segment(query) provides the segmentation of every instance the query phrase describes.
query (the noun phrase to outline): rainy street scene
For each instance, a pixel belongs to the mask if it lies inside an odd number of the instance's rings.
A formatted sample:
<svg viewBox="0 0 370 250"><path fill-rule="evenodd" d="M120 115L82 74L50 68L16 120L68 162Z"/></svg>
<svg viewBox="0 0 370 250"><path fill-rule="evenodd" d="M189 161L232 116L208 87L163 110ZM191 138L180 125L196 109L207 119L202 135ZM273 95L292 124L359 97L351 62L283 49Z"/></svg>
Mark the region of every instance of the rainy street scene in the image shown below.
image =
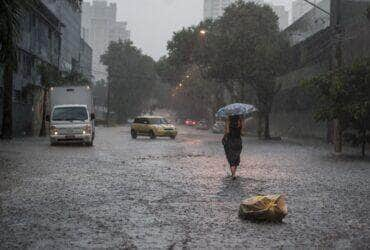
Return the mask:
<svg viewBox="0 0 370 250"><path fill-rule="evenodd" d="M370 0L76 0L0 0L0 249L370 249Z"/></svg>

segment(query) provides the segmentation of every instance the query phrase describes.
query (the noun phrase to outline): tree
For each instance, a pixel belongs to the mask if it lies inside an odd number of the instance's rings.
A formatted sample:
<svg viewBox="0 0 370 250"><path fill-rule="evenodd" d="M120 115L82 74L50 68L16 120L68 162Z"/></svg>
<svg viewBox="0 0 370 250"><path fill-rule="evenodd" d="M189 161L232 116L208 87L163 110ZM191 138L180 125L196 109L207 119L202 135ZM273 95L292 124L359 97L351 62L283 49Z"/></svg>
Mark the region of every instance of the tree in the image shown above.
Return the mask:
<svg viewBox="0 0 370 250"><path fill-rule="evenodd" d="M353 65L332 71L322 75L315 77L303 84L314 94L316 100L315 117L317 121L332 121L336 119L339 121L340 133L341 138L344 131L357 131L357 134L350 137L351 141L357 145L362 144L362 155L365 156L365 149L368 138L367 134L370 129L370 59L362 59L355 62Z"/></svg>
<svg viewBox="0 0 370 250"><path fill-rule="evenodd" d="M106 84L105 80L100 80L95 83L93 87L93 91L94 101L95 105L99 106L106 107L107 101L107 82Z"/></svg>
<svg viewBox="0 0 370 250"><path fill-rule="evenodd" d="M176 75L182 75L190 68L194 65L198 66L199 70L203 70L202 66L204 65L203 60L202 60L205 55L206 33L211 30L214 24L213 20L208 20L201 22L197 25L186 28L174 33L172 38L167 44L168 56L167 60L171 66ZM202 74L204 79L207 75Z"/></svg>
<svg viewBox="0 0 370 250"><path fill-rule="evenodd" d="M111 42L106 53L101 56L102 63L107 66L108 76L108 81L109 101L108 105L116 115L116 120L119 122L126 122L127 119L137 115L151 108L150 106L153 95L153 87L157 84L158 78L155 69L155 61L150 57L145 55L130 41L124 41L120 40L117 42Z"/></svg>
<svg viewBox="0 0 370 250"><path fill-rule="evenodd" d="M246 3L242 1L238 1L226 9L223 16L216 20L212 28L207 34L207 41L205 45L205 52L198 55L195 60L202 64L209 77L216 79L224 83L230 93L238 92L237 101L247 102L252 100L248 96L249 86L252 87L255 97L255 103L264 122L264 139L270 139L269 118L273 103L274 97L280 88L275 81L276 77L283 72L288 63L287 51L289 47L287 39L280 33L278 25L278 17L269 6L252 3Z"/></svg>
<svg viewBox="0 0 370 250"><path fill-rule="evenodd" d="M205 34L212 29L213 24L213 20L207 20L196 25L186 28L174 33L172 38L168 43L167 48L169 56L166 59L167 71L167 75L175 76L172 81L173 106L177 111L180 116L185 117L189 116L199 118L212 117L218 108L224 104L224 88L221 82L209 77L205 72L204 67L203 58L206 52L205 47L207 41Z"/></svg>

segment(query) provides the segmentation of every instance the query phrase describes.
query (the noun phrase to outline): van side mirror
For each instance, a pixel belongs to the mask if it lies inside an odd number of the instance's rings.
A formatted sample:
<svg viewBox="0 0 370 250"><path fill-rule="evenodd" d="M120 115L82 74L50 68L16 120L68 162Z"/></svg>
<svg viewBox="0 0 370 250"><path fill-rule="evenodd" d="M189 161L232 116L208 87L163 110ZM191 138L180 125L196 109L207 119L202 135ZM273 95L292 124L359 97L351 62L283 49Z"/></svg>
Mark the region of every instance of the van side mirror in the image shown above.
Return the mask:
<svg viewBox="0 0 370 250"><path fill-rule="evenodd" d="M95 114L93 113L90 115L91 119L91 120L95 120Z"/></svg>
<svg viewBox="0 0 370 250"><path fill-rule="evenodd" d="M50 115L46 115L45 120L48 122L50 122Z"/></svg>

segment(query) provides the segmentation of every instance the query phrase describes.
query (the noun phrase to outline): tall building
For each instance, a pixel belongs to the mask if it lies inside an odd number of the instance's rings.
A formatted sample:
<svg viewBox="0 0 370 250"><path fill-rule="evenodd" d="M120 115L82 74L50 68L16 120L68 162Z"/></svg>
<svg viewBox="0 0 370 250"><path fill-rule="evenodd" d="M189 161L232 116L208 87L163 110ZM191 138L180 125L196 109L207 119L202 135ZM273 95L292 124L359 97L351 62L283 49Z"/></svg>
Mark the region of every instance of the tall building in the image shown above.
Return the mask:
<svg viewBox="0 0 370 250"><path fill-rule="evenodd" d="M273 10L279 18L279 26L281 30L283 30L287 27L289 26L289 13L286 9L285 6L281 5L270 5Z"/></svg>
<svg viewBox="0 0 370 250"><path fill-rule="evenodd" d="M130 39L130 33L127 29L127 22L116 22L117 5L114 3L110 3L100 0L101 1L94 0L92 3L88 2L84 2L82 6L82 26L81 35L93 49L93 75L95 80L107 79L107 74L105 66L100 62L100 58L106 51L110 42L112 41L125 40Z"/></svg>
<svg viewBox="0 0 370 250"><path fill-rule="evenodd" d="M306 13L312 9L313 7L313 6L302 0L296 0L292 2L292 16L293 22L297 21L300 18ZM317 0L311 1L316 4Z"/></svg>
<svg viewBox="0 0 370 250"><path fill-rule="evenodd" d="M215 19L223 14L225 8L229 6L232 3L236 1L237 0L204 0L204 19Z"/></svg>
<svg viewBox="0 0 370 250"><path fill-rule="evenodd" d="M206 19L215 19L223 15L225 8L226 8L233 3L237 2L237 0L204 0L203 18ZM261 0L243 0L246 2L251 2L262 3L265 1Z"/></svg>
<svg viewBox="0 0 370 250"><path fill-rule="evenodd" d="M226 8L231 4L237 1L238 0L204 0L204 11L203 15L204 19L215 19L223 15L225 8ZM289 13L285 8L285 6L279 5L275 5L269 4L278 16L279 18L279 25L280 29L285 29L289 24ZM254 2L262 4L266 1L262 0L243 0L246 2Z"/></svg>

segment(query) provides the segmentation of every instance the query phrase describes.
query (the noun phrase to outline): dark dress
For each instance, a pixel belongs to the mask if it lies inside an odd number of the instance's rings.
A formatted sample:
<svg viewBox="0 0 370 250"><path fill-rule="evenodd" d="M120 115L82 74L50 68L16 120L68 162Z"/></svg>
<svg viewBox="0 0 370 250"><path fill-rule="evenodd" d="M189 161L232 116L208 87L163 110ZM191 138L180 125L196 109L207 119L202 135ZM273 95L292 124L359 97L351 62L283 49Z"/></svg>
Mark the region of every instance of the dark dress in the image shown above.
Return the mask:
<svg viewBox="0 0 370 250"><path fill-rule="evenodd" d="M242 151L241 129L238 125L238 118L233 116L230 120L229 131L229 133L225 135L222 141L227 159L231 167L232 166L239 166L240 162L240 155Z"/></svg>

